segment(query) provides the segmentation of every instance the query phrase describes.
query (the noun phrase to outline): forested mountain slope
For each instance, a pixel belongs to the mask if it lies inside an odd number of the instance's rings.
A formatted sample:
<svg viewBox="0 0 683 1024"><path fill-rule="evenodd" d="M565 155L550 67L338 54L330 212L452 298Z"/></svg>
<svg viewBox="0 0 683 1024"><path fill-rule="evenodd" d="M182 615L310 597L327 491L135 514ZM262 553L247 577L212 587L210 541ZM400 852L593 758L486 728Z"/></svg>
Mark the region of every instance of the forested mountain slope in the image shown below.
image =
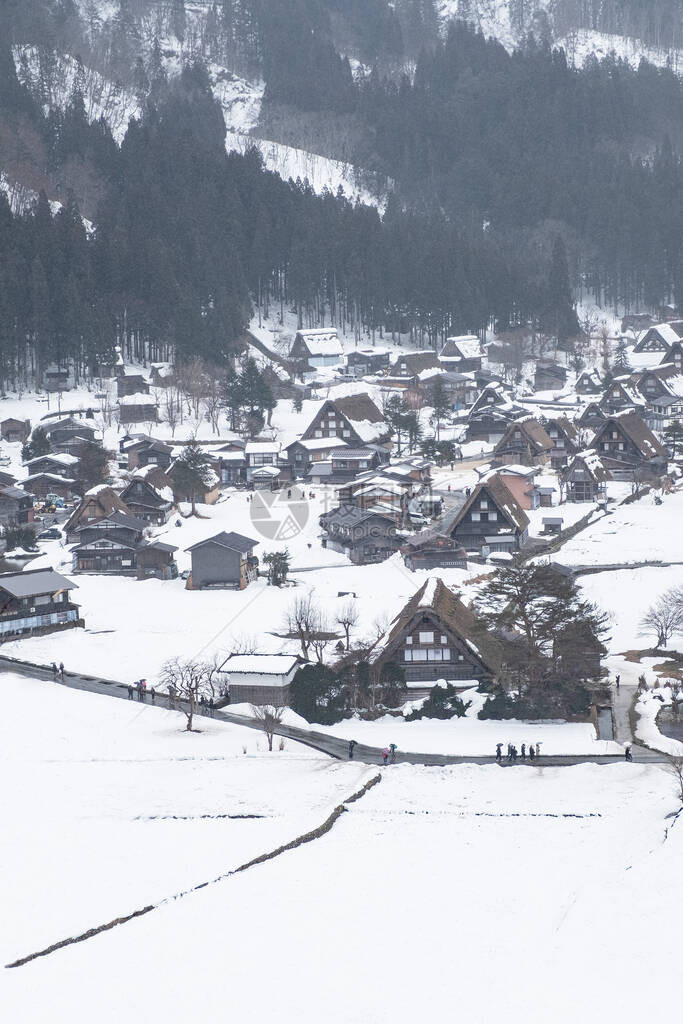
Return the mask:
<svg viewBox="0 0 683 1024"><path fill-rule="evenodd" d="M408 331L430 343L450 330L477 331L532 322L564 339L575 327L570 288L591 292L599 301L630 307L679 300L683 289L683 172L680 160L683 84L675 73L644 62L638 69L612 57L577 70L536 31L512 52L459 20L444 28L443 10L429 0L302 0L206 0L6 0L0 15L0 186L18 200L2 210L0 316L6 376L74 355L85 363L107 355L118 340L141 355L199 352L220 363L238 348L253 302L295 309L302 323L333 322L374 331ZM305 178L306 151L316 152L316 186L374 198L383 214L272 176L246 144L255 137L272 165L287 158L287 176ZM47 198L34 208L26 207L26 197L44 191Z"/></svg>

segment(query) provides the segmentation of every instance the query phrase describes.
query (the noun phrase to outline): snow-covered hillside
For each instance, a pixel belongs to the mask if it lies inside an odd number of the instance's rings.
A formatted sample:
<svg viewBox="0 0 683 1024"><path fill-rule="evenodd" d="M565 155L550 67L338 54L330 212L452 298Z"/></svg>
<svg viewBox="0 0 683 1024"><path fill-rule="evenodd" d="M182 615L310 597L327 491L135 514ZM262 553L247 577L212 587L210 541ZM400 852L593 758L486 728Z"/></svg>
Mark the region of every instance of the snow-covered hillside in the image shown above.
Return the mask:
<svg viewBox="0 0 683 1024"><path fill-rule="evenodd" d="M139 117L141 113L140 104L133 94L70 55L42 51L35 47L18 46L13 49L18 78L33 91L41 101L46 113L53 107L65 107L76 90L80 91L84 101L86 115L89 121L93 122L103 118L107 123L117 143L122 141L131 117Z"/></svg>
<svg viewBox="0 0 683 1024"><path fill-rule="evenodd" d="M642 58L659 67L670 66L676 73L683 73L683 51L674 45L655 47L636 37L601 31L585 26L580 19L567 31L567 12L562 10L561 0L535 0L529 3L522 0L438 0L437 6L443 32L453 19L464 19L478 27L485 36L496 38L509 52L519 45L528 34L533 34L538 40L547 39L557 46L564 48L570 63L580 68L590 55L601 59L613 53L636 67Z"/></svg>

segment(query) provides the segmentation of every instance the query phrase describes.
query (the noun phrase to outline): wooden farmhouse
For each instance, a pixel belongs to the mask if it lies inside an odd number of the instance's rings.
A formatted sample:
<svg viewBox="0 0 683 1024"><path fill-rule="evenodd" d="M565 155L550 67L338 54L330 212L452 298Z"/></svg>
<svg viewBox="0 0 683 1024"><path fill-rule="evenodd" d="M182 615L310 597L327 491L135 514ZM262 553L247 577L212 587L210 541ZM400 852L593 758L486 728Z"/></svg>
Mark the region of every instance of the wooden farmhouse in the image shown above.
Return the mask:
<svg viewBox="0 0 683 1024"><path fill-rule="evenodd" d="M592 394L594 395L603 393L604 387L604 382L597 368L583 370L578 376L575 388L576 392L581 395Z"/></svg>
<svg viewBox="0 0 683 1024"><path fill-rule="evenodd" d="M197 590L206 588L243 589L258 578L258 559L251 553L259 542L234 532L227 533L223 531L186 549L191 555L191 576L188 582L188 589Z"/></svg>
<svg viewBox="0 0 683 1024"><path fill-rule="evenodd" d="M646 328L639 337L634 348L634 353L653 352L666 352L670 346L683 338L683 321L679 320L666 323L662 323Z"/></svg>
<svg viewBox="0 0 683 1024"><path fill-rule="evenodd" d="M626 411L608 418L594 436L591 447L596 450L604 465L616 480L653 479L666 473L668 455L666 450L638 414L632 411Z"/></svg>
<svg viewBox="0 0 683 1024"><path fill-rule="evenodd" d="M102 483L88 490L78 506L64 524L64 532L69 543L75 543L78 538L78 528L97 520L106 518L116 511L126 514L130 511L113 488Z"/></svg>
<svg viewBox="0 0 683 1024"><path fill-rule="evenodd" d="M327 367L341 367L344 362L343 348L339 339L336 328L318 328L297 330L289 355L290 360L297 365L299 369L305 372Z"/></svg>
<svg viewBox="0 0 683 1024"><path fill-rule="evenodd" d="M578 431L574 424L565 416L558 416L548 420L545 425L545 429L553 444L550 454L550 462L553 469L560 469L575 454L579 447L578 440Z"/></svg>
<svg viewBox="0 0 683 1024"><path fill-rule="evenodd" d="M492 552L505 552L512 553L525 545L528 535L529 519L499 475L494 475L478 484L464 504L455 515L448 528L449 535L468 551L485 557Z"/></svg>
<svg viewBox="0 0 683 1024"><path fill-rule="evenodd" d="M503 436L494 448L493 457L494 464L501 465L508 463L519 465L537 466L545 464L549 460L553 446L553 441L544 428L539 422L531 417L525 417L511 422Z"/></svg>
<svg viewBox="0 0 683 1024"><path fill-rule="evenodd" d="M0 573L0 642L25 634L41 634L82 625L78 605L71 601L71 591L77 588L76 584L50 568Z"/></svg>
<svg viewBox="0 0 683 1024"><path fill-rule="evenodd" d="M439 679L461 688L496 679L501 667L501 658L498 644L477 619L473 612L438 578L430 577L393 621L386 632L377 642L370 653L369 661L377 674L388 661L400 665L404 672L408 688L431 688Z"/></svg>
<svg viewBox="0 0 683 1024"><path fill-rule="evenodd" d="M262 654L232 654L220 667L218 678L228 692L229 701L233 704L246 703L257 705L269 704L276 707L283 707L289 705L291 684L302 663L298 656L285 654L272 655Z"/></svg>
<svg viewBox="0 0 683 1024"><path fill-rule="evenodd" d="M31 424L29 420L22 420L14 418L7 418L0 423L0 437L8 443L25 442L29 436L31 431Z"/></svg>
<svg viewBox="0 0 683 1024"><path fill-rule="evenodd" d="M580 452L576 454L562 472L562 483L565 489L566 501L571 503L582 502L595 502L606 499L606 483L613 478L602 462L596 451L591 449Z"/></svg>
<svg viewBox="0 0 683 1024"><path fill-rule="evenodd" d="M400 547L400 539L396 534L396 518L381 506L374 505L365 508L352 504L342 504L337 508L322 514L319 521L322 531L322 546L346 555L354 564L368 564L382 561L391 556Z"/></svg>

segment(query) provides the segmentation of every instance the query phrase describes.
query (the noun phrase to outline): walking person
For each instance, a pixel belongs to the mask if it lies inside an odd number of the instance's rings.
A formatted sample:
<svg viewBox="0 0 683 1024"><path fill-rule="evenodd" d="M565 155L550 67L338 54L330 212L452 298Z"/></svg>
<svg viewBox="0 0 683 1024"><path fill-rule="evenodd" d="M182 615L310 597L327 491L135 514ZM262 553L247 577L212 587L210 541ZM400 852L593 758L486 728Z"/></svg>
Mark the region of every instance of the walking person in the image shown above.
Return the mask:
<svg viewBox="0 0 683 1024"><path fill-rule="evenodd" d="M496 762L501 764L502 760L502 743L498 743L496 746Z"/></svg>
<svg viewBox="0 0 683 1024"><path fill-rule="evenodd" d="M617 674L616 677L615 681L616 687L616 691L619 692L620 686L620 674Z"/></svg>
<svg viewBox="0 0 683 1024"><path fill-rule="evenodd" d="M58 673L58 669L55 661L53 661L51 667L52 668L53 678L56 679Z"/></svg>
<svg viewBox="0 0 683 1024"><path fill-rule="evenodd" d="M214 710L215 706L213 697L212 696L209 700L209 712L211 717L214 717Z"/></svg>
<svg viewBox="0 0 683 1024"><path fill-rule="evenodd" d="M633 759L630 745L627 745L625 749L625 754L624 752L625 760L632 763Z"/></svg>
<svg viewBox="0 0 683 1024"><path fill-rule="evenodd" d="M531 743L528 748L529 750L529 760L533 762L535 758L535 754L534 747Z"/></svg>
<svg viewBox="0 0 683 1024"><path fill-rule="evenodd" d="M350 740L348 746L348 756L349 760L353 760L354 754L354 749L357 744L356 740Z"/></svg>
<svg viewBox="0 0 683 1024"><path fill-rule="evenodd" d="M522 760L526 760L526 747L525 743L521 743L521 758Z"/></svg>
<svg viewBox="0 0 683 1024"><path fill-rule="evenodd" d="M536 745L535 754L536 752L536 757L540 757L540 750L541 742L537 742Z"/></svg>
<svg viewBox="0 0 683 1024"><path fill-rule="evenodd" d="M60 679L63 680L64 678L64 666L63 662L60 662L59 669Z"/></svg>
<svg viewBox="0 0 683 1024"><path fill-rule="evenodd" d="M388 760L389 752L387 748L382 749L382 756L383 764L386 765Z"/></svg>
<svg viewBox="0 0 683 1024"><path fill-rule="evenodd" d="M507 758L510 765L513 761L513 748L512 744L508 744L508 754Z"/></svg>
<svg viewBox="0 0 683 1024"><path fill-rule="evenodd" d="M142 680L138 680L136 686L137 690L138 702L143 702L143 697Z"/></svg>
<svg viewBox="0 0 683 1024"><path fill-rule="evenodd" d="M390 762L395 763L397 744L391 743L389 748L390 750Z"/></svg>
<svg viewBox="0 0 683 1024"><path fill-rule="evenodd" d="M128 684L127 688L128 694L128 698L129 700L133 700L133 688L132 684Z"/></svg>
<svg viewBox="0 0 683 1024"><path fill-rule="evenodd" d="M152 686L150 691L151 695L151 704L155 704L156 691L154 686Z"/></svg>

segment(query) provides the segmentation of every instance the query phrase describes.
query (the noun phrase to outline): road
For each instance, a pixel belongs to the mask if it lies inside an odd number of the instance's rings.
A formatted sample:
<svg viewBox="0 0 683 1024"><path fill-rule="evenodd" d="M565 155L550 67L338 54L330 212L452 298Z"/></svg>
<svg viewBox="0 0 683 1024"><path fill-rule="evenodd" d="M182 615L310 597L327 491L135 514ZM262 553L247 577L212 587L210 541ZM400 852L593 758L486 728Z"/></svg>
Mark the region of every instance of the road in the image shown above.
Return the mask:
<svg viewBox="0 0 683 1024"><path fill-rule="evenodd" d="M342 722L338 727L348 733L345 738L280 724L275 731L277 735L303 744L335 759L348 760L348 744L353 737L352 723ZM54 684L120 699L129 699L126 683L94 676L65 671L63 680L54 680ZM433 766L468 764L496 764L495 756L466 756L397 751L394 762ZM569 766L588 763L611 764L623 761L622 755L542 755L533 762L536 767L551 766ZM11 672L39 679L53 680L53 674L50 666L34 664L16 659L0 656L0 672ZM214 719L261 731L261 725L252 719L221 708L214 710ZM354 760L369 764L383 764L381 749L358 743L354 750ZM667 763L666 756L639 745L633 745L633 762L642 763ZM157 694L156 702L159 706L167 707L167 697ZM515 765L509 765L505 759L500 767L513 767L531 762L518 760ZM208 716L208 711L202 709L197 712L198 716ZM149 695L146 703L151 704Z"/></svg>

